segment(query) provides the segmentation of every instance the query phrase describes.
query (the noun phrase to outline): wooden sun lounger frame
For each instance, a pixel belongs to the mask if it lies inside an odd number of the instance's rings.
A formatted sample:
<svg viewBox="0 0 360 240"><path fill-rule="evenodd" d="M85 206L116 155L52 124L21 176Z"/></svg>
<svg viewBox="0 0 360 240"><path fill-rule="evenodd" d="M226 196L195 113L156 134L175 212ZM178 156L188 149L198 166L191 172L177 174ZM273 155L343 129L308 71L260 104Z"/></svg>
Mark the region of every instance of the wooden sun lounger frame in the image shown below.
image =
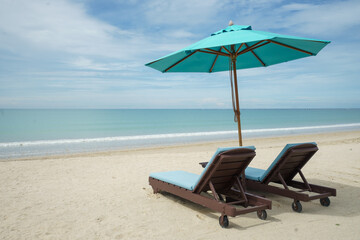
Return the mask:
<svg viewBox="0 0 360 240"><path fill-rule="evenodd" d="M302 168L319 149L316 145L309 143L305 143L290 148L284 153L276 164L262 181L257 181L246 179L246 187L250 190L258 190L280 195L286 197L294 199L292 206L294 211L301 213L302 207L299 201L307 202L316 199L320 199L320 204L327 207L330 203L329 196L336 196L336 189L312 184L309 184L301 170ZM303 182L295 181L292 179L298 174L299 174ZM283 187L269 185L271 182ZM311 196L307 193L318 193ZM297 190L291 190L289 187L296 188Z"/></svg>
<svg viewBox="0 0 360 240"><path fill-rule="evenodd" d="M149 184L153 187L154 193L158 193L162 191L167 192L221 213L219 220L220 225L223 227L228 227L228 222L227 215L232 217L256 211L260 219L266 219L266 209L271 209L271 200L264 198L245 192L242 184L239 179L239 175L244 172L245 169L253 158L254 158L255 154L254 150L245 148L235 149L223 152L217 155L193 191L150 177L149 178ZM202 194L210 190L211 190L212 195ZM241 205L246 208L239 208L238 205ZM225 201L223 196L227 199Z"/></svg>

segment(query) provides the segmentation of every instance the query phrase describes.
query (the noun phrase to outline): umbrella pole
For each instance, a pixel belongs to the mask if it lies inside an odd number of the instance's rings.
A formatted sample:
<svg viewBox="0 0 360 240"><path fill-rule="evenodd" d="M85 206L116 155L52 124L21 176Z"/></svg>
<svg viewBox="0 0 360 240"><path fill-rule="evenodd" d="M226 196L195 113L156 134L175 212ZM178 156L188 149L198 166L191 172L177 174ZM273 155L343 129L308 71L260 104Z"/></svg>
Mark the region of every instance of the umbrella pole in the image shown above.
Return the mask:
<svg viewBox="0 0 360 240"><path fill-rule="evenodd" d="M236 58L233 58L232 61L233 66L234 82L235 91L236 105L236 112L235 112L237 119L238 128L239 146L243 146L242 141L241 127L239 102L238 92L237 77L236 62Z"/></svg>

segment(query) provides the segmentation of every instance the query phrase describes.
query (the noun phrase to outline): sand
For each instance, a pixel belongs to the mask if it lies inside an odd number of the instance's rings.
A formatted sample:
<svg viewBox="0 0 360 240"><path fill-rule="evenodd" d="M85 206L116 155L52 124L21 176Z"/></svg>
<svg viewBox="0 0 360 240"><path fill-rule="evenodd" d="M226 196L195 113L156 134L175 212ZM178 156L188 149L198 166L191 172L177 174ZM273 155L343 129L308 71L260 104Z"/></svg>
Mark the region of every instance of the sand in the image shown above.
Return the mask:
<svg viewBox="0 0 360 240"><path fill-rule="evenodd" d="M236 141L194 144L146 149L42 158L26 160L0 161L0 239L190 239L360 239L360 131L345 132L244 140L245 145L256 145L258 154L250 165L254 167L267 168L286 143L297 142L316 141L320 149L302 171L311 183L337 188L337 196L331 198L331 205L327 207L320 206L319 200L303 203L303 213L292 212L291 206L293 200L269 194L265 195L272 200L273 209L268 211L268 218L264 221L257 218L256 212L231 218L229 229L222 229L218 223L219 214L208 209L168 194L154 194L148 183L148 173L159 171L182 170L197 173L203 171L198 162L209 160L218 147L236 146Z"/></svg>

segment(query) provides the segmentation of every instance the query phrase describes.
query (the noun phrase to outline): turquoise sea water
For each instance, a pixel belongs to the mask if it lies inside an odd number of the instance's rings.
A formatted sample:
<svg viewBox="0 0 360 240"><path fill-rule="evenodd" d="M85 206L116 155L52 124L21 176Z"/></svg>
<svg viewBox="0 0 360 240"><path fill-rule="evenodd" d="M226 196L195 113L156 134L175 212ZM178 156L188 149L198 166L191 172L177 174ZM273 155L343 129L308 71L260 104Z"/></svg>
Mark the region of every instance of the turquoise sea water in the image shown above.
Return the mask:
<svg viewBox="0 0 360 240"><path fill-rule="evenodd" d="M234 115L232 110L103 110L7 110L0 110L0 158L13 158L43 155L130 148L156 145L227 139L237 139L237 124L233 121ZM305 133L360 129L360 109L246 109L241 111L241 118L244 138Z"/></svg>

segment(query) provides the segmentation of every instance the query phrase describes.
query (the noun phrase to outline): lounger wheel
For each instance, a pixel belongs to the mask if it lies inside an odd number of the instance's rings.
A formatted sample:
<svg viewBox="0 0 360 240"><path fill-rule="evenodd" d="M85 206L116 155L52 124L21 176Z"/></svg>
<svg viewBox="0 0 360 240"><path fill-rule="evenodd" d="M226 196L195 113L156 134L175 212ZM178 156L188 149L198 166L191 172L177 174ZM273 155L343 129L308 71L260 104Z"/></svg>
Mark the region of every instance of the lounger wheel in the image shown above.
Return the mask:
<svg viewBox="0 0 360 240"><path fill-rule="evenodd" d="M258 212L257 210L257 215L259 219L264 220L268 219L267 218L267 212L264 210L259 210Z"/></svg>
<svg viewBox="0 0 360 240"><path fill-rule="evenodd" d="M321 198L320 200L320 204L323 206L328 207L330 204L330 200L327 196L326 198Z"/></svg>
<svg viewBox="0 0 360 240"><path fill-rule="evenodd" d="M219 223L222 228L227 228L229 225L229 221L227 215L223 215L225 216L220 216L219 219Z"/></svg>
<svg viewBox="0 0 360 240"><path fill-rule="evenodd" d="M301 201L295 200L292 204L292 209L296 212L300 213L302 210L302 206L300 202Z"/></svg>

